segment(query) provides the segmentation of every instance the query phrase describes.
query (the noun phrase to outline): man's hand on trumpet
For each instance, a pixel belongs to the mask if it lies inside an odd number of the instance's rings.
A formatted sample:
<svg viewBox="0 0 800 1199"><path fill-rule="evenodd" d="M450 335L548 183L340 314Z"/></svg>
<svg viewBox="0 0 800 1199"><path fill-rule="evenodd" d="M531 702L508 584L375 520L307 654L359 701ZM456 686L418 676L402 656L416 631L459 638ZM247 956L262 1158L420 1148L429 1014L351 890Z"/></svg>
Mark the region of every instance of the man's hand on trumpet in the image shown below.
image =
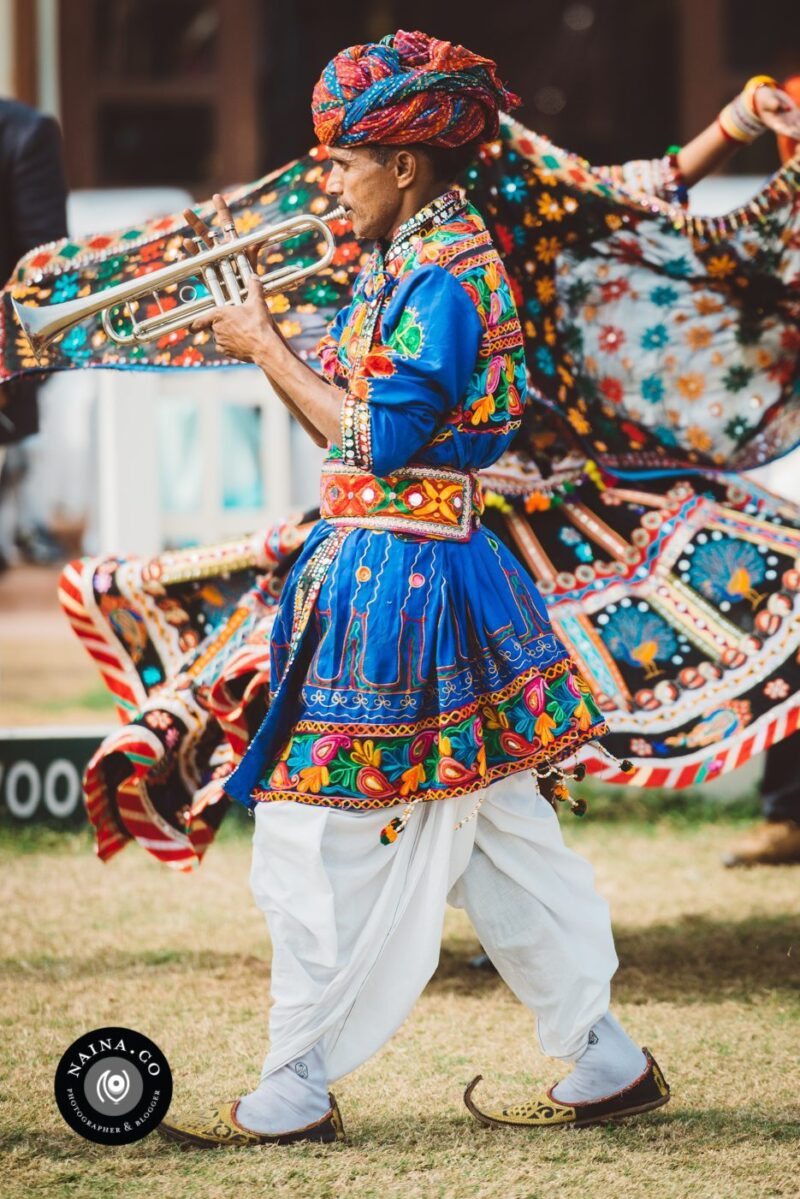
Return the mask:
<svg viewBox="0 0 800 1199"><path fill-rule="evenodd" d="M269 352L273 340L284 343L267 306L264 291L255 273L249 280L247 299L242 305L229 305L217 307L197 318L190 327L194 332L210 328L218 348L227 356L247 362L255 362L258 356ZM231 242L237 238L235 222L223 196L218 193L213 196L220 231L213 230L191 209L185 209L183 214L194 231L196 240L185 238L182 245L188 254L198 253L198 242L208 249L218 242ZM257 249L252 249L247 258L255 272Z"/></svg>
<svg viewBox="0 0 800 1199"><path fill-rule="evenodd" d="M242 305L228 305L210 310L194 320L190 328L195 332L209 328L220 351L230 357L246 362L257 362L264 366L272 357L271 350L286 346L268 309L262 286L256 275L249 280L247 298Z"/></svg>

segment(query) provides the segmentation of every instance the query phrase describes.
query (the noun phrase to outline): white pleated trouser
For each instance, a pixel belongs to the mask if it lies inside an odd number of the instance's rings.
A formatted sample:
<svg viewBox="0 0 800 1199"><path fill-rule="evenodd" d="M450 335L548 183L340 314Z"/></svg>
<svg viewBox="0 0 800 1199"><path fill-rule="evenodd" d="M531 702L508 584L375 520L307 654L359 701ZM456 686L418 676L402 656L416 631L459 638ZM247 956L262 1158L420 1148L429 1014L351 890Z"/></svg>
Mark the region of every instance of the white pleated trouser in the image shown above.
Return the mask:
<svg viewBox="0 0 800 1199"><path fill-rule="evenodd" d="M473 809L478 795L419 804L407 826L391 846L380 844L380 831L403 807L359 814L284 800L257 804L250 883L256 903L265 913L273 945L269 1049L260 1078L321 1045L330 1083L349 1073L375 1053L401 1025L438 965L446 903L465 908L488 955L513 992L537 1018L540 1044L547 1055L571 1060L583 1052L590 1027L608 1011L611 979L618 965L606 902L595 890L591 865L565 846L555 812L539 792L534 776L525 770L489 786L477 817L456 831L455 825Z"/></svg>

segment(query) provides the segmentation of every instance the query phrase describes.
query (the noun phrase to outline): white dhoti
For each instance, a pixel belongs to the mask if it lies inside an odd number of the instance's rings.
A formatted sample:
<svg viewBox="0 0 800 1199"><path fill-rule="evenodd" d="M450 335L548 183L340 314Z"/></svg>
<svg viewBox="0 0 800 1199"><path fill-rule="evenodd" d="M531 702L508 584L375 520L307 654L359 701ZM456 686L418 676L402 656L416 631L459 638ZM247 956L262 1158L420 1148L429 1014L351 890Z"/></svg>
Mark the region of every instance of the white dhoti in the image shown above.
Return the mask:
<svg viewBox="0 0 800 1199"><path fill-rule="evenodd" d="M260 803L255 810L251 888L257 904L265 913L273 943L270 1045L260 1079L315 1048L323 1053L330 1082L354 1070L380 1048L403 1022L437 966L446 902L466 910L487 953L513 992L537 1017L540 1044L547 1055L572 1060L583 1051L590 1028L609 1009L610 981L618 965L606 901L595 891L592 866L565 846L557 818L529 772L518 773L489 787L477 817L457 830L454 826L474 808L477 795L420 804L395 843L381 845L379 832L402 808L358 814L288 801Z"/></svg>

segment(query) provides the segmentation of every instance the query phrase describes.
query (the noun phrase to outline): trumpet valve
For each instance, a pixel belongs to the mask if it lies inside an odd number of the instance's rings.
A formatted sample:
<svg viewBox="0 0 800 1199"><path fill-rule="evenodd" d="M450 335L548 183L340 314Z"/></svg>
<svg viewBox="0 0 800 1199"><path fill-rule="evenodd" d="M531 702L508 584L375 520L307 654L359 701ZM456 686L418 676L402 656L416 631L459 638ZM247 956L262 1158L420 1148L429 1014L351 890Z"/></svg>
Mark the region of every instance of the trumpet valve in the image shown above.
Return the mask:
<svg viewBox="0 0 800 1199"><path fill-rule="evenodd" d="M228 295L227 303L235 305L243 305L242 287L231 262L230 258L222 258L219 262L222 278L225 284Z"/></svg>
<svg viewBox="0 0 800 1199"><path fill-rule="evenodd" d="M208 266L203 269L202 273L204 282L216 306L220 307L225 305L226 301L224 292L217 274L213 266Z"/></svg>
<svg viewBox="0 0 800 1199"><path fill-rule="evenodd" d="M244 253L238 253L235 258L236 265L240 276L245 286L249 284L250 279L254 276L254 272L248 259Z"/></svg>

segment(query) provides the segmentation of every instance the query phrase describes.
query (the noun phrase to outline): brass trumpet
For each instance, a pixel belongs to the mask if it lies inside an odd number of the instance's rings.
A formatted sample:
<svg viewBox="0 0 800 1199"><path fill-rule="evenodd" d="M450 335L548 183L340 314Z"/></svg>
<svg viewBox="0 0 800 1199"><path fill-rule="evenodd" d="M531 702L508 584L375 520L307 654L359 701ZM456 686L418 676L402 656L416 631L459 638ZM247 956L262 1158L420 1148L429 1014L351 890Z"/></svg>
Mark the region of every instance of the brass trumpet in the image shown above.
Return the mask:
<svg viewBox="0 0 800 1199"><path fill-rule="evenodd" d="M232 239L158 269L144 276L117 284L85 297L45 306L26 305L12 299L15 313L37 360L48 344L71 327L101 312L103 328L110 339L122 345L153 340L185 326L202 313L219 306L243 304L253 272L247 254L250 249L271 247L309 231L318 231L324 243L323 251L316 261L304 266L282 265L259 277L265 294L294 287L303 279L330 265L336 243L327 222L344 218L344 209L339 207L322 217L304 214ZM159 312L155 315L137 322L133 305L152 294ZM178 287L178 304L165 309L158 294L172 287ZM119 323L126 308L128 316L124 332L114 326L113 315Z"/></svg>

